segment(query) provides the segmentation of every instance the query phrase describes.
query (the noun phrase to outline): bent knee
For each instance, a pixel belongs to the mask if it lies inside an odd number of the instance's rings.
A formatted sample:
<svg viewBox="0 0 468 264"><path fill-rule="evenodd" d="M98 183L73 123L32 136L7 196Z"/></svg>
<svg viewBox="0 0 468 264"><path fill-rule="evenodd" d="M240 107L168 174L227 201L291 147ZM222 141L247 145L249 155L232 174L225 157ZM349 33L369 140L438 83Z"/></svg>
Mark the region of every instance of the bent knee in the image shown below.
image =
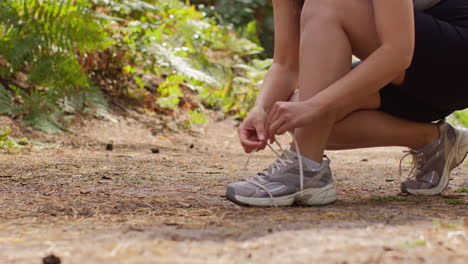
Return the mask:
<svg viewBox="0 0 468 264"><path fill-rule="evenodd" d="M304 26L310 23L318 22L322 22L339 19L346 14L346 5L353 2L355 0L306 0L301 13L301 25Z"/></svg>
<svg viewBox="0 0 468 264"><path fill-rule="evenodd" d="M378 92L374 94L364 98L342 109L340 109L336 115L337 116L336 121L337 122L341 121L349 115L357 111L362 110L374 110L379 109L381 104L381 100L380 93L378 93Z"/></svg>

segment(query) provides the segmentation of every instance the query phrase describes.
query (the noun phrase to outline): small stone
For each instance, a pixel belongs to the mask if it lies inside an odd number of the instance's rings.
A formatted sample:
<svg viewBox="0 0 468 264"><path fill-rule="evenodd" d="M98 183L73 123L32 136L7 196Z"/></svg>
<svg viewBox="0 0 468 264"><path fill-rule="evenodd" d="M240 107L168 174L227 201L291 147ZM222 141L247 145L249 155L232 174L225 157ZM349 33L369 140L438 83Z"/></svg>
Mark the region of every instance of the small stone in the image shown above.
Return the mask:
<svg viewBox="0 0 468 264"><path fill-rule="evenodd" d="M90 194L91 192L91 190L80 190L80 193L83 194Z"/></svg>
<svg viewBox="0 0 468 264"><path fill-rule="evenodd" d="M191 204L182 202L178 202L179 205L185 208L187 208L191 207Z"/></svg>
<svg viewBox="0 0 468 264"><path fill-rule="evenodd" d="M142 227L134 226L130 226L128 230L128 231L143 232L144 232L144 229Z"/></svg>
<svg viewBox="0 0 468 264"><path fill-rule="evenodd" d="M360 161L364 162L368 162L368 159L363 159Z"/></svg>
<svg viewBox="0 0 468 264"><path fill-rule="evenodd" d="M151 152L155 154L161 153L160 152L159 148L151 148Z"/></svg>
<svg viewBox="0 0 468 264"><path fill-rule="evenodd" d="M47 256L42 259L42 263L45 264L61 264L61 259L58 257L52 254L48 256Z"/></svg>
<svg viewBox="0 0 468 264"><path fill-rule="evenodd" d="M113 143L109 143L107 144L106 145L106 150L108 151L112 151L114 148Z"/></svg>

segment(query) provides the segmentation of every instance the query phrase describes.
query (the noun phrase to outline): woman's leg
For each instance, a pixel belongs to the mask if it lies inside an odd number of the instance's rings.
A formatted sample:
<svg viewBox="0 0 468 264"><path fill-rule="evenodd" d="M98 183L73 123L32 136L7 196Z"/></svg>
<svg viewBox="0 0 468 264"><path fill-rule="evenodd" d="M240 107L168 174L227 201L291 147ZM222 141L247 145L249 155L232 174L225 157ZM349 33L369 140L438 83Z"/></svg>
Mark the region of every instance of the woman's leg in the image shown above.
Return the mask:
<svg viewBox="0 0 468 264"><path fill-rule="evenodd" d="M399 146L406 147L417 150L429 144L439 137L439 132L437 124L415 122L395 117L380 111L372 110L359 110L350 114L334 125L326 147L327 150L339 150L371 147L392 146Z"/></svg>
<svg viewBox="0 0 468 264"><path fill-rule="evenodd" d="M386 97L387 108L390 99L401 115L420 120L433 120L445 117L444 113L448 113L460 107L445 111L445 107L451 106L458 99L466 105L466 98L459 94L466 91L457 87L466 82L466 77L457 71L465 68L457 66L466 63L466 52L462 52L468 38L466 27L462 28L455 26L459 24L467 26L466 13L466 1L454 1L431 9L431 14L415 13L417 39L421 40L416 46L412 80L397 97L391 95ZM301 49L300 100L305 100L313 96L348 72L351 67L345 67L339 63L347 64L351 52L362 60L366 59L379 45L379 40L374 23L372 0L306 0L301 19ZM340 115L346 118L339 122L332 122L325 117L322 122L296 130L296 136L306 157L319 161L324 148L331 149L343 149L380 146L406 146L414 149L418 149L436 139L439 133L437 126L433 124L408 121L379 111L368 111L380 107L380 96L376 95L360 102L348 109L344 109ZM429 76L422 74L429 69L427 56L441 64L455 68L445 71L444 80L452 80L443 94L437 89L441 76L435 72ZM441 53L435 58L428 56L439 46L448 53ZM393 83L400 84L406 79L403 72ZM416 107L406 107L418 104L420 108L428 107L426 116ZM417 74L425 77L417 80L422 82L418 84L414 82ZM427 88L437 92L427 95ZM449 53L451 48L460 51ZM424 100L416 100L423 95ZM438 43L433 46L426 43ZM387 87L387 91L395 89ZM415 73L415 67L420 70ZM451 24L443 20L452 21Z"/></svg>
<svg viewBox="0 0 468 264"><path fill-rule="evenodd" d="M312 97L322 90L326 88L350 71L352 52L351 44L346 33L343 29L337 10L333 10L332 4L339 1L311 0L306 0L301 15L300 71L299 80L299 91L300 101L304 101ZM333 124L329 118L323 116L322 120L318 120L313 124L295 130L295 136L297 141L300 146L300 150L302 155L318 162L321 162L326 143Z"/></svg>
<svg viewBox="0 0 468 264"><path fill-rule="evenodd" d="M301 101L309 99L348 73L351 68L351 53L362 59L367 58L379 45L379 39L376 31L371 0L344 1L340 0L306 0L301 17L301 33L299 91ZM301 152L304 156L316 161L320 162L336 117L325 117L313 124L295 130L296 139L301 147ZM376 97L371 101L360 104L361 109L378 109L380 100Z"/></svg>
<svg viewBox="0 0 468 264"><path fill-rule="evenodd" d="M361 148L391 146L398 146L407 147L413 149L419 149L437 139L439 135L437 124L417 122L404 119L376 110L374 110L379 103L380 94L375 95L365 99L348 109L344 109L342 113L338 113L338 118L333 127L326 145L326 150L340 150ZM296 93L290 100L291 102L300 101Z"/></svg>

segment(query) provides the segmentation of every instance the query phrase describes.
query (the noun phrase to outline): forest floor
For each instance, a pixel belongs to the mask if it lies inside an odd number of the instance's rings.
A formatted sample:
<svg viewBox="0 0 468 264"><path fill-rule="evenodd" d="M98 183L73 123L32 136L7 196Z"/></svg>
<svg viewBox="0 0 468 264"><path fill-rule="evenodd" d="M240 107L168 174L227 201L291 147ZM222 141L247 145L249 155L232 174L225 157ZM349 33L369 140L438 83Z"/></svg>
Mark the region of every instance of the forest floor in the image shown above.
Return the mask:
<svg viewBox="0 0 468 264"><path fill-rule="evenodd" d="M227 121L212 124L184 133L164 133L154 129L154 118L133 114L126 117L119 117L119 122L88 120L72 127L73 132L60 135L48 135L30 130L5 117L0 117L0 127L11 126L15 136L26 136L37 145L28 150L17 153L0 153L0 263L41 263L42 258L52 253L60 257L65 264L146 263L421 263L468 263L468 193L464 193L462 188L468 188L468 162L453 171L449 189L442 196L428 197L406 196L399 192L398 164L403 148L383 148L330 152L339 200L333 204L319 207L251 208L239 207L224 198L226 184L242 179L242 168L247 157L239 146L233 122ZM248 170L253 173L262 169L275 158L273 153L266 151L254 155ZM113 151L106 150L106 145L113 141ZM404 166L406 174L411 166L406 162Z"/></svg>

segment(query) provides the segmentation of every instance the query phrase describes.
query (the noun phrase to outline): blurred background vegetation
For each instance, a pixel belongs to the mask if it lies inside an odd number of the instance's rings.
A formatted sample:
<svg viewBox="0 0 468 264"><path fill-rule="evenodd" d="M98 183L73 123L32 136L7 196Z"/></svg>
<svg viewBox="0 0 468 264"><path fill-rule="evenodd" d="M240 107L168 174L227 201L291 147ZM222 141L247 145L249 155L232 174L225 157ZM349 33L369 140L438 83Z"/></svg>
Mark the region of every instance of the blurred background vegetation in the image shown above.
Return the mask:
<svg viewBox="0 0 468 264"><path fill-rule="evenodd" d="M0 4L0 113L22 121L35 128L54 133L66 130L68 125L80 114L88 114L103 118L112 119L107 109L114 106L124 109L131 108L141 112L158 113L173 117L182 128L208 120L207 112L219 112L242 119L252 106L266 71L272 63L273 37L273 19L271 2L267 0L194 0L190 1L170 0L2 0ZM468 112L457 113L456 118L461 124L468 125Z"/></svg>

